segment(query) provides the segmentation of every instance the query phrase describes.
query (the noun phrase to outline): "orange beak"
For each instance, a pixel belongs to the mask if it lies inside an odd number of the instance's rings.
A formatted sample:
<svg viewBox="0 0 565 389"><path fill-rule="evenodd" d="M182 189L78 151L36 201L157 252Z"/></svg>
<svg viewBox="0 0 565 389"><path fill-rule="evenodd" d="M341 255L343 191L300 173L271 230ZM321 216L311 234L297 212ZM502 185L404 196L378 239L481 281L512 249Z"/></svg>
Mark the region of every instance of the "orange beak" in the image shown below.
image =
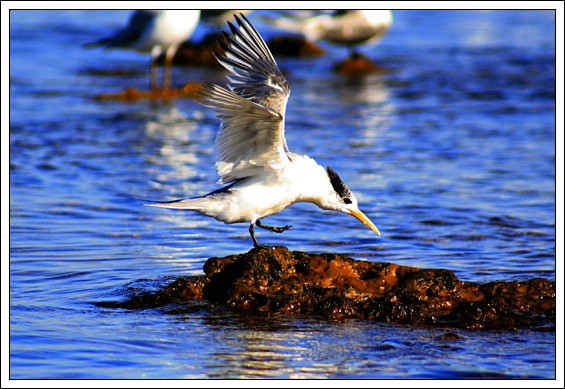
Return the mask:
<svg viewBox="0 0 565 389"><path fill-rule="evenodd" d="M379 230L364 213L359 210L349 210L349 213L355 217L379 235L381 235Z"/></svg>

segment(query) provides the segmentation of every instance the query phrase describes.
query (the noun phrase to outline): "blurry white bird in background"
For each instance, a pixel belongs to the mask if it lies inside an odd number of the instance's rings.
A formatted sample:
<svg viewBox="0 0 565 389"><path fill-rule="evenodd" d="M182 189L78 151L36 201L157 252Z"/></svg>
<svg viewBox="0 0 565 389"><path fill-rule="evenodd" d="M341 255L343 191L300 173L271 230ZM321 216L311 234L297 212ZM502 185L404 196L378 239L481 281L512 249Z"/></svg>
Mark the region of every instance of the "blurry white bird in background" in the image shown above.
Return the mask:
<svg viewBox="0 0 565 389"><path fill-rule="evenodd" d="M319 11L282 11L279 17L263 17L267 22L276 27L304 35L310 41L324 40L329 42L349 46L350 54L354 54L357 45L370 43L374 44L378 42L392 25L393 17L391 10L347 10Z"/></svg>
<svg viewBox="0 0 565 389"><path fill-rule="evenodd" d="M296 202L311 202L323 209L338 211L354 216L378 234L378 228L359 210L357 199L331 167L324 169L308 156L293 153L289 150L284 135L284 116L290 91L289 86L263 39L243 15L236 18L238 28L229 23L231 33L224 33L225 41L220 43L226 55L217 57L221 64L230 71L228 90L213 84L206 84L200 95L200 102L215 109L221 123L216 142L218 157L216 165L221 180L226 186L203 196L146 205L195 211L226 223L250 223L249 230L255 247L260 247L254 233L254 225L279 233L288 230L292 226L276 227L263 225L261 220L282 210Z"/></svg>
<svg viewBox="0 0 565 389"><path fill-rule="evenodd" d="M200 10L135 10L131 16L127 25L110 36L85 45L89 47L94 46L103 46L107 48L119 47L124 48L129 48L144 52L151 52L151 90L157 90L156 62L160 55L165 51L165 59L163 89L169 89L171 85L171 70L173 58L180 44L189 38L196 27L200 17Z"/></svg>

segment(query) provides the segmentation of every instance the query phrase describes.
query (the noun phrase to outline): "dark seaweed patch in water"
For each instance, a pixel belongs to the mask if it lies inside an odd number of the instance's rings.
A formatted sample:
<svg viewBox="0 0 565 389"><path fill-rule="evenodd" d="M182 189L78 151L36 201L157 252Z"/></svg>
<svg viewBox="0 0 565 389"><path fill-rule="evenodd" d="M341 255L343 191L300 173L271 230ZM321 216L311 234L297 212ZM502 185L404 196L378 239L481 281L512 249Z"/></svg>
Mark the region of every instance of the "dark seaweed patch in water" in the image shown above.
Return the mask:
<svg viewBox="0 0 565 389"><path fill-rule="evenodd" d="M469 235L463 234L452 234L445 236L445 238L456 241L480 241L488 239L492 239L492 236L483 234L473 234Z"/></svg>
<svg viewBox="0 0 565 389"><path fill-rule="evenodd" d="M520 228L519 224L517 219L511 216L493 216L488 219L489 224L496 226L498 226L508 228Z"/></svg>
<svg viewBox="0 0 565 389"><path fill-rule="evenodd" d="M431 219L427 219L429 220L423 220L419 222L421 224L435 226L448 226L457 225L457 223L450 222L445 220Z"/></svg>
<svg viewBox="0 0 565 389"><path fill-rule="evenodd" d="M474 100L501 100L505 98L504 93L497 91L492 90L490 91L486 90L488 91L468 91L466 94L469 99Z"/></svg>

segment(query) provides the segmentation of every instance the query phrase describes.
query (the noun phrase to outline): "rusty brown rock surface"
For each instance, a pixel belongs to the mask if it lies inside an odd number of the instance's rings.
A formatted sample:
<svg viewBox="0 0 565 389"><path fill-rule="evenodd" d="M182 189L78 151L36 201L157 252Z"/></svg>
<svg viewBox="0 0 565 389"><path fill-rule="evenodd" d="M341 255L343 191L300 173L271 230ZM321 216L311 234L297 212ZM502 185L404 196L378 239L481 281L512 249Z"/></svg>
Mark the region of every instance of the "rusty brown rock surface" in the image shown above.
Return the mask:
<svg viewBox="0 0 565 389"><path fill-rule="evenodd" d="M363 77L372 74L381 74L388 73L391 71L384 67L380 67L364 55L356 53L345 59L335 64L333 67L334 72L345 76L354 77Z"/></svg>
<svg viewBox="0 0 565 389"><path fill-rule="evenodd" d="M209 258L204 267L205 275L180 278L158 292L134 297L126 302L98 304L103 306L136 309L151 308L173 304L192 304L196 301L208 301L241 311L257 312L261 314L279 312L290 314L317 315L333 320L361 319L417 325L428 325L477 329L508 329L534 327L554 331L555 317L555 283L541 277L519 282L493 282L482 284L460 281L452 271L441 269L424 269L387 263L378 263L356 260L339 254L308 254L279 246L271 249L253 249L247 253L220 258Z"/></svg>
<svg viewBox="0 0 565 389"><path fill-rule="evenodd" d="M123 102L142 100L165 100L163 101L185 98L195 98L198 91L202 89L202 85L200 83L192 82L188 82L180 88L174 89L140 90L134 87L128 87L122 91L111 93L103 93L96 96L95 99L99 101L125 101Z"/></svg>

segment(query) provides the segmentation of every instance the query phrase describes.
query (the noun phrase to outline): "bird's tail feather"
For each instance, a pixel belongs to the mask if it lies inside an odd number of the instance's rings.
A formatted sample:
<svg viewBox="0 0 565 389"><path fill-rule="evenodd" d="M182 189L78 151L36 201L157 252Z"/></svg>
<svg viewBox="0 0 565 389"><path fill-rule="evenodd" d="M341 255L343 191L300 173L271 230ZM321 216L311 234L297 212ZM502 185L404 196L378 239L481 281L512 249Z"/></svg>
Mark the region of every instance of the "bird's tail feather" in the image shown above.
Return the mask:
<svg viewBox="0 0 565 389"><path fill-rule="evenodd" d="M143 205L156 207L178 209L195 210L197 211L203 209L207 200L203 197L199 197L195 198L188 198L162 202L150 202Z"/></svg>
<svg viewBox="0 0 565 389"><path fill-rule="evenodd" d="M110 45L111 41L107 38L103 38L95 41L84 43L83 42L82 47L87 48L91 48L95 47L104 46L106 47Z"/></svg>

